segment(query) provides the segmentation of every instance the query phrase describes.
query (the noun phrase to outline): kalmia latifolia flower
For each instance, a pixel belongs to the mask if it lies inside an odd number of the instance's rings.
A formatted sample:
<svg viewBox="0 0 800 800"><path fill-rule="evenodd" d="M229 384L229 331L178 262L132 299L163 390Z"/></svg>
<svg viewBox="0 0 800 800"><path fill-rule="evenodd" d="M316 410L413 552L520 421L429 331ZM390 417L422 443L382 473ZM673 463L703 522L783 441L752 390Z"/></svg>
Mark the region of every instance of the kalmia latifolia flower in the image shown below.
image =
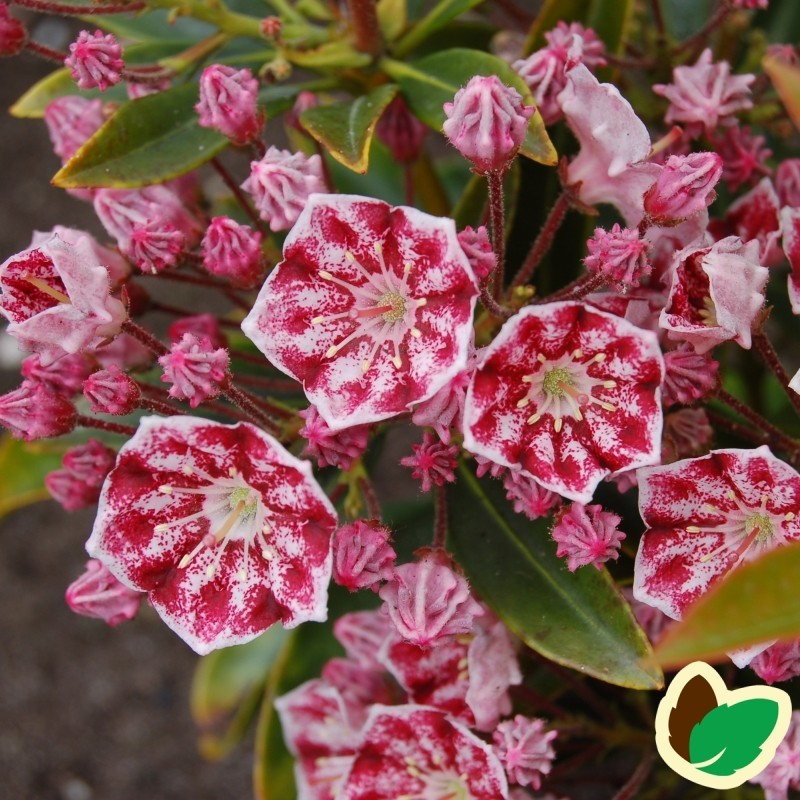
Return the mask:
<svg viewBox="0 0 800 800"><path fill-rule="evenodd" d="M183 317L172 323L168 329L168 338L173 343L180 342L185 334L189 333L200 339L207 338L214 348L226 348L228 344L227 339L216 317L207 313Z"/></svg>
<svg viewBox="0 0 800 800"><path fill-rule="evenodd" d="M620 544L626 535L617 528L622 519L614 513L604 511L600 505L584 505L580 503L574 503L562 512L558 513L552 531L552 537L558 543L557 556L562 557L566 556L568 569L574 573L578 568L592 564L599 570L604 562L618 559Z"/></svg>
<svg viewBox="0 0 800 800"><path fill-rule="evenodd" d="M736 126L727 127L724 131L724 135L714 141L715 148L723 162L722 178L728 185L731 191L737 191L741 186L754 182L758 177L770 174L771 170L766 163L772 154L772 150L765 146L766 137L752 134L749 126Z"/></svg>
<svg viewBox="0 0 800 800"><path fill-rule="evenodd" d="M764 302L763 292L768 278L768 270L759 263L759 247L756 241L743 242L737 237L727 237L710 246L690 245L675 255L676 270L667 304L660 316L660 325L667 330L671 339L690 342L698 353L704 353L724 341L733 340L746 349L750 349L752 338L752 326Z"/></svg>
<svg viewBox="0 0 800 800"><path fill-rule="evenodd" d="M135 380L122 371L114 364L110 364L107 369L96 371L84 382L83 392L93 412L112 415L125 415L131 413L138 407L141 397L141 391Z"/></svg>
<svg viewBox="0 0 800 800"><path fill-rule="evenodd" d="M470 798L474 800L498 800L508 796L507 782L501 764L489 746L462 725L449 719L445 712L423 706L409 705L391 707L374 705L362 731L355 758L338 796L344 800L397 800L401 798L424 798L428 800L449 800L453 798Z"/></svg>
<svg viewBox="0 0 800 800"><path fill-rule="evenodd" d="M204 69L199 82L200 99L195 108L199 116L199 124L203 127L215 129L238 145L243 145L259 136L264 123L264 113L258 109L258 82L249 69L237 70L231 66L215 64Z"/></svg>
<svg viewBox="0 0 800 800"><path fill-rule="evenodd" d="M79 34L75 42L69 46L70 55L64 60L64 65L71 69L73 78L81 89L97 89L104 91L122 80L122 72L124 65L121 46L114 35L98 30L93 34L83 29Z"/></svg>
<svg viewBox="0 0 800 800"><path fill-rule="evenodd" d="M301 382L308 398L332 430L388 419L433 396L465 368L473 334L472 318L478 291L470 266L457 240L453 220L433 217L409 207L392 208L382 201L346 195L313 195L285 242L284 259L269 275L241 328L274 366Z"/></svg>
<svg viewBox="0 0 800 800"><path fill-rule="evenodd" d="M606 276L608 280L626 286L638 287L641 278L646 277L652 269L647 257L649 246L647 242L640 237L637 229L621 228L616 222L610 231L599 228L595 229L593 237L586 242L589 254L583 261L588 271Z"/></svg>
<svg viewBox="0 0 800 800"><path fill-rule="evenodd" d="M731 65L726 61L712 64L712 51L706 48L693 66L676 66L673 71L673 82L669 84L657 84L653 86L653 91L669 100L670 105L664 120L669 124L674 122L687 123L699 130L703 128L708 135L718 126L735 124L735 113L752 108L750 86L756 78L753 74L731 75Z"/></svg>
<svg viewBox="0 0 800 800"><path fill-rule="evenodd" d="M424 138L427 132L428 128L412 114L402 96L398 95L392 101L381 116L374 131L378 137L387 147L393 159L399 164L412 164L419 158Z"/></svg>
<svg viewBox="0 0 800 800"><path fill-rule="evenodd" d="M65 164L85 141L99 129L105 120L102 102L98 99L88 99L78 96L65 96L52 101L45 109L44 118L55 152Z"/></svg>
<svg viewBox="0 0 800 800"><path fill-rule="evenodd" d="M428 492L432 489L433 485L442 486L446 483L453 483L455 479L454 471L457 466L459 449L456 445L446 445L430 432L425 431L422 443L412 445L413 455L405 457L400 460L400 464L412 469L412 477L422 481L422 492Z"/></svg>
<svg viewBox="0 0 800 800"><path fill-rule="evenodd" d="M641 540L634 570L634 597L653 606L674 619L681 619L687 607L708 591L710 587L732 569L786 543L800 540L800 475L763 446L752 450L733 449L713 451L706 456L639 471L639 509L647 528Z"/></svg>
<svg viewBox="0 0 800 800"><path fill-rule="evenodd" d="M650 220L661 225L673 224L702 211L713 202L716 197L714 189L722 174L722 159L714 152L700 152L682 156L670 156L655 182L644 195L644 209Z"/></svg>
<svg viewBox="0 0 800 800"><path fill-rule="evenodd" d="M66 602L72 611L83 616L99 619L114 627L136 616L143 598L143 593L131 589L120 583L102 563L94 558L86 562L85 572L68 587L65 596Z"/></svg>
<svg viewBox="0 0 800 800"><path fill-rule="evenodd" d="M763 680L770 685L777 682L781 682L789 680L800 675L800 639L795 639L788 641L775 643L759 654L750 662L749 667Z"/></svg>
<svg viewBox="0 0 800 800"><path fill-rule="evenodd" d="M464 448L497 464L515 469L552 491L582 503L589 502L598 483L610 474L659 461L662 414L659 399L664 364L655 335L616 316L576 302L560 302L526 307L507 321L493 342L483 351L467 395L464 416Z"/></svg>
<svg viewBox="0 0 800 800"><path fill-rule="evenodd" d="M307 156L300 152L294 153L271 146L261 160L251 162L251 176L240 186L252 197L260 217L269 223L270 228L273 232L287 230L293 226L307 205L311 194L326 192L321 159L318 154Z"/></svg>
<svg viewBox="0 0 800 800"><path fill-rule="evenodd" d="M0 424L9 429L13 437L27 441L63 435L72 431L77 423L77 412L73 404L66 397L43 384L25 380L17 389L0 396Z"/></svg>
<svg viewBox="0 0 800 800"><path fill-rule="evenodd" d="M46 366L63 355L86 351L117 335L128 316L123 303L110 296L109 270L97 263L96 256L85 238L73 246L54 235L50 240L10 257L0 267L0 312L9 322L7 332L16 338L22 348L39 353L41 365Z"/></svg>
<svg viewBox="0 0 800 800"><path fill-rule="evenodd" d="M541 719L533 719L517 714L514 719L500 723L493 736L495 751L503 764L510 781L521 786L530 786L537 791L541 787L541 778L549 773L556 754L551 743L557 737L557 731L546 731L546 722Z"/></svg>
<svg viewBox="0 0 800 800"><path fill-rule="evenodd" d="M534 106L526 106L517 90L504 84L495 75L487 76L473 76L464 88L458 90L453 101L444 104L446 119L441 129L448 139L474 166L474 171L480 174L504 171L515 156L526 135L529 121L535 110Z"/></svg>
<svg viewBox="0 0 800 800"><path fill-rule="evenodd" d="M759 259L761 264L768 267L782 263L783 257L780 247L781 228L780 217L780 201L770 178L763 178L753 189L730 205L726 212L724 220L714 220L710 228L711 233L717 238L721 238L720 233L735 235L745 241L756 240L759 244Z"/></svg>
<svg viewBox="0 0 800 800"><path fill-rule="evenodd" d="M227 378L230 360L227 350L223 348L215 349L208 338L199 338L190 333L185 333L180 341L173 343L168 353L158 359L159 364L163 367L162 381L172 384L168 395L177 399L188 400L192 408L219 395Z"/></svg>
<svg viewBox="0 0 800 800"><path fill-rule="evenodd" d="M717 387L719 364L706 353L697 353L689 343L682 343L677 349L664 353L665 375L663 387L663 401L666 407L678 404L688 405L708 395Z"/></svg>
<svg viewBox="0 0 800 800"><path fill-rule="evenodd" d="M405 640L423 647L429 646L446 636L471 632L474 618L485 612L473 597L466 579L454 571L438 553L433 552L424 555L417 561L395 567L392 577L380 590L379 594L394 626Z"/></svg>
<svg viewBox="0 0 800 800"><path fill-rule="evenodd" d="M128 587L148 592L150 601L165 622L198 653L249 641L279 620L288 628L309 620L322 621L327 617L327 588L332 571L331 538L337 524L335 510L312 476L311 465L292 456L276 440L246 422L231 426L186 416L164 418L144 417L136 434L123 446L101 494L97 518L87 546L89 554L101 560Z"/></svg>
<svg viewBox="0 0 800 800"><path fill-rule="evenodd" d="M247 288L257 285L263 277L266 266L262 259L261 242L263 237L261 233L228 217L215 217L211 221L202 241L201 246L204 266L208 272L230 280L235 285Z"/></svg>
<svg viewBox="0 0 800 800"><path fill-rule="evenodd" d="M377 520L358 520L353 523L341 527L333 537L333 577L336 583L347 588L351 591L372 587L380 581L391 577L396 556L395 552L391 545L391 532Z"/></svg>
<svg viewBox="0 0 800 800"><path fill-rule="evenodd" d="M0 56L12 56L18 54L24 47L28 39L28 35L24 24L10 14L6 3L0 3Z"/></svg>
<svg viewBox="0 0 800 800"><path fill-rule="evenodd" d="M313 405L307 409L299 411L298 415L306 421L298 433L308 441L303 454L316 459L319 467L333 466L346 471L350 469L354 460L360 457L366 449L369 436L369 425L358 425L338 430L332 430Z"/></svg>
<svg viewBox="0 0 800 800"><path fill-rule="evenodd" d="M800 711L794 711L788 731L782 742L778 745L774 757L767 767L748 782L760 785L764 789L765 800L788 800L790 790L800 790Z"/></svg>

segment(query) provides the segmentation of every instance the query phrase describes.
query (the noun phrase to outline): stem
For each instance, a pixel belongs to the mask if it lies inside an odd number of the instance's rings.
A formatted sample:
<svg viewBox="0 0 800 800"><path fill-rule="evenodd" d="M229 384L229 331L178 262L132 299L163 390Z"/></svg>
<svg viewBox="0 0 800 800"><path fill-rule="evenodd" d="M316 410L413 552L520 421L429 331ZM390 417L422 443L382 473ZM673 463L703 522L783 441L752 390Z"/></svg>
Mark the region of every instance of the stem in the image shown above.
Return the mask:
<svg viewBox="0 0 800 800"><path fill-rule="evenodd" d="M371 482L364 473L357 478L358 485L365 502L367 512L370 518L381 519L381 507L377 495Z"/></svg>
<svg viewBox="0 0 800 800"><path fill-rule="evenodd" d="M227 283L200 275L190 275L172 270L155 273L142 272L138 277L142 277L157 278L207 287L223 290L230 287Z"/></svg>
<svg viewBox="0 0 800 800"><path fill-rule="evenodd" d="M151 300L148 307L149 311L159 312L181 317L187 317L196 315L196 310L182 308L168 304ZM221 326L239 330L240 328L240 323L224 318L216 318L217 323Z"/></svg>
<svg viewBox="0 0 800 800"><path fill-rule="evenodd" d="M175 407L165 402L151 398L142 397L139 403L140 407L165 416L178 415L188 413L183 410Z"/></svg>
<svg viewBox="0 0 800 800"><path fill-rule="evenodd" d="M122 331L130 335L136 339L157 356L162 356L169 353L169 349L146 329L129 320L122 325Z"/></svg>
<svg viewBox="0 0 800 800"><path fill-rule="evenodd" d="M762 330L753 334L753 344L757 352L765 364L775 375L796 411L800 414L800 395L794 392L788 385L791 378L783 366L772 344Z"/></svg>
<svg viewBox="0 0 800 800"><path fill-rule="evenodd" d="M655 760L655 752L648 750L643 756L639 764L629 779L620 790L614 796L611 800L630 800L637 795L640 788L644 785L652 770Z"/></svg>
<svg viewBox="0 0 800 800"><path fill-rule="evenodd" d="M201 404L203 408L218 414L224 416L243 421L251 421L251 418L243 413L237 407L224 404L208 399ZM169 395L167 390L159 386L139 381L137 381L137 385L139 386L143 393L154 394L162 398L169 399ZM171 413L183 413L176 410ZM148 398L149 401L154 398Z"/></svg>
<svg viewBox="0 0 800 800"><path fill-rule="evenodd" d="M105 420L103 420L79 414L76 419L76 423L78 426L94 428L131 437L136 431L135 427Z"/></svg>
<svg viewBox="0 0 800 800"><path fill-rule="evenodd" d="M404 184L404 193L405 201L408 206L413 206L415 197L415 186L413 165L405 164L403 168Z"/></svg>
<svg viewBox="0 0 800 800"><path fill-rule="evenodd" d="M446 492L444 485L436 487L435 504L435 515L434 536L432 546L435 549L445 549L448 530L448 514Z"/></svg>
<svg viewBox="0 0 800 800"><path fill-rule="evenodd" d="M596 273L588 273L582 276L553 294L533 302L539 303L580 299L603 286L606 282L606 278L601 272Z"/></svg>
<svg viewBox="0 0 800 800"><path fill-rule="evenodd" d="M375 0L347 0L353 29L355 48L374 57L379 55L382 49L382 43L376 8Z"/></svg>
<svg viewBox="0 0 800 800"><path fill-rule="evenodd" d="M658 46L659 50L663 51L667 41L667 32L661 4L661 0L651 0L651 4L655 27L657 32Z"/></svg>
<svg viewBox="0 0 800 800"><path fill-rule="evenodd" d="M737 398L721 388L716 391L716 397L742 417L749 421L753 426L764 432L764 442L773 441L787 451L794 453L800 452L800 443L787 436L783 432Z"/></svg>
<svg viewBox="0 0 800 800"><path fill-rule="evenodd" d="M555 236L563 221L570 206L570 199L567 192L562 191L556 200L532 246L529 253L511 284L513 288L530 282L535 270L552 245Z"/></svg>
<svg viewBox="0 0 800 800"><path fill-rule="evenodd" d="M727 2L723 0L717 8L714 14L702 29L687 39L675 46L674 53L677 54L686 50L699 49L704 45L708 37L725 19L731 10Z"/></svg>
<svg viewBox="0 0 800 800"><path fill-rule="evenodd" d="M556 703L527 686L521 684L510 687L511 694L529 703L536 708L541 708L553 717L569 717L568 712Z"/></svg>
<svg viewBox="0 0 800 800"><path fill-rule="evenodd" d="M43 0L12 0L12 4L39 11L65 15L101 15L134 12L144 9L148 5L144 2L132 2L128 4L90 5L75 5L65 4Z"/></svg>
<svg viewBox="0 0 800 800"><path fill-rule="evenodd" d="M305 18L286 0L268 0L268 4L282 17L293 22L302 24L306 22Z"/></svg>
<svg viewBox="0 0 800 800"><path fill-rule="evenodd" d="M252 207L239 186L221 162L217 157L211 159L211 164L220 176L237 201L249 218L262 233L266 233L266 229L264 223Z"/></svg>
<svg viewBox="0 0 800 800"><path fill-rule="evenodd" d="M262 388L273 391L284 392L298 392L302 391L302 387L300 383L292 379L268 378L263 378L246 374L239 374L237 377L237 384Z"/></svg>
<svg viewBox="0 0 800 800"><path fill-rule="evenodd" d="M481 300L485 308L492 316L503 319L509 318L515 312L502 306L496 302L489 292L488 288L488 284L484 283L481 287L480 292Z"/></svg>
<svg viewBox="0 0 800 800"><path fill-rule="evenodd" d="M503 190L503 173L499 171L487 172L490 220L492 243L494 249L496 263L493 275L493 295L496 300L501 297L504 287L505 259L505 216Z"/></svg>
<svg viewBox="0 0 800 800"><path fill-rule="evenodd" d="M26 50L48 61L54 62L62 66L67 55L66 54L36 42L28 40L25 45Z"/></svg>
<svg viewBox="0 0 800 800"><path fill-rule="evenodd" d="M265 413L255 404L247 393L237 387L229 376L228 380L223 390L223 395L232 403L243 411L251 420L265 429L274 435L280 434L280 427Z"/></svg>

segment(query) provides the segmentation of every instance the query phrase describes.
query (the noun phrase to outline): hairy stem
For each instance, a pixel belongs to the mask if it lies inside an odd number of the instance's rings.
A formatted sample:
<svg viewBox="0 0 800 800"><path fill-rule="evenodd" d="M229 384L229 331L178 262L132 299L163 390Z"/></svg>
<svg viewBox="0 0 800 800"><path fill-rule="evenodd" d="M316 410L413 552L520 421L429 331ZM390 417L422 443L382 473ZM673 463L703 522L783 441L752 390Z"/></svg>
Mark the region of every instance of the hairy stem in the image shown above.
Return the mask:
<svg viewBox="0 0 800 800"><path fill-rule="evenodd" d="M793 391L789 386L791 378L783 366L772 344L762 330L753 334L753 345L759 355L767 367L773 372L796 411L800 414L800 395Z"/></svg>
<svg viewBox="0 0 800 800"><path fill-rule="evenodd" d="M446 490L444 486L437 486L435 496L435 515L434 536L432 546L435 549L445 549L448 530L448 514Z"/></svg>
<svg viewBox="0 0 800 800"><path fill-rule="evenodd" d="M93 428L123 435L130 437L136 432L136 428L131 426L106 420L102 420L84 415L78 415L76 419L77 426Z"/></svg>
<svg viewBox="0 0 800 800"><path fill-rule="evenodd" d="M491 236L495 257L495 269L493 275L493 295L495 300L499 300L503 293L505 277L505 215L503 191L503 172L494 171L487 174Z"/></svg>
<svg viewBox="0 0 800 800"><path fill-rule="evenodd" d="M563 222L570 205L570 199L567 192L562 191L550 211L526 258L511 284L512 288L528 283L534 275L535 270L552 245L555 235Z"/></svg>
<svg viewBox="0 0 800 800"><path fill-rule="evenodd" d="M136 2L116 4L74 5L55 2L48 2L48 0L12 0L12 4L38 11L64 15L103 15L136 12L145 8L147 4L143 2Z"/></svg>
<svg viewBox="0 0 800 800"><path fill-rule="evenodd" d="M382 49L382 43L376 8L376 0L348 0L348 7L352 24L355 48L374 57L379 55Z"/></svg>
<svg viewBox="0 0 800 800"><path fill-rule="evenodd" d="M227 187L231 192L242 209L255 226L259 230L263 233L268 233L263 220L262 220L248 201L243 191L219 159L216 157L211 159L211 163L213 167L220 176Z"/></svg>

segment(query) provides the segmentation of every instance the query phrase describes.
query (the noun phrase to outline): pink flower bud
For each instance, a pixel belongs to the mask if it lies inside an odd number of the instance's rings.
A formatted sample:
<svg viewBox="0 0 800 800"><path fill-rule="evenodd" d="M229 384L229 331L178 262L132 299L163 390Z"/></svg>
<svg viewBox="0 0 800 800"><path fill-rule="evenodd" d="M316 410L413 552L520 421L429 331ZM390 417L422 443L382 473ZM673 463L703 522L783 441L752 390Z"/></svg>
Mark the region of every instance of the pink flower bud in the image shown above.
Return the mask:
<svg viewBox="0 0 800 800"><path fill-rule="evenodd" d="M251 195L261 218L268 222L273 232L287 230L294 224L312 193L326 191L320 156L316 154L309 157L300 152L292 154L288 151L280 150L273 146L269 148L261 160L251 162L251 175L241 186Z"/></svg>
<svg viewBox="0 0 800 800"><path fill-rule="evenodd" d="M512 501L514 509L517 513L521 513L533 520L546 516L561 503L561 496L547 489L532 479L522 474L517 470L507 470L502 477L507 499Z"/></svg>
<svg viewBox="0 0 800 800"><path fill-rule="evenodd" d="M176 265L182 253L186 247L186 239L183 232L175 228L172 224L155 220L135 226L132 230L126 250L126 254L145 272L156 273Z"/></svg>
<svg viewBox="0 0 800 800"><path fill-rule="evenodd" d="M103 103L97 99L90 100L79 96L65 96L52 101L45 109L44 118L55 152L64 164L104 123Z"/></svg>
<svg viewBox="0 0 800 800"><path fill-rule="evenodd" d="M100 492L100 485L91 484L77 477L66 469L58 469L45 476L45 485L51 496L67 511L73 511L90 506L98 500Z"/></svg>
<svg viewBox="0 0 800 800"><path fill-rule="evenodd" d="M396 566L391 580L380 589L379 594L398 633L406 640L425 648L446 636L471 633L474 618L483 614L483 609L472 596L466 579L445 563L441 554L430 552L416 562Z"/></svg>
<svg viewBox="0 0 800 800"><path fill-rule="evenodd" d="M697 353L689 343L683 343L677 349L664 353L665 379L662 386L663 402L666 407L677 404L688 405L710 394L717 386L719 364L706 353Z"/></svg>
<svg viewBox="0 0 800 800"><path fill-rule="evenodd" d="M204 267L211 273L231 280L234 285L249 289L258 284L264 276L266 265L262 258L261 246L262 234L245 225L240 224L228 217L214 217L211 222L201 243Z"/></svg>
<svg viewBox="0 0 800 800"><path fill-rule="evenodd" d="M67 588L66 601L72 611L84 616L100 619L113 627L133 618L137 613L144 594L130 589L119 582L101 562L91 558L86 565L86 571Z"/></svg>
<svg viewBox="0 0 800 800"><path fill-rule="evenodd" d="M714 189L722 174L722 160L715 152L692 153L687 156L670 156L656 181L644 194L644 209L652 220L658 224L668 224L675 223L703 210L713 202L716 197Z"/></svg>
<svg viewBox="0 0 800 800"><path fill-rule="evenodd" d="M545 720L516 715L514 719L505 721L498 725L493 737L496 753L503 764L510 781L522 786L531 786L535 790L540 789L542 777L550 771L555 755L551 742L557 735L557 731L545 731Z"/></svg>
<svg viewBox="0 0 800 800"><path fill-rule="evenodd" d="M200 117L199 124L204 127L215 129L240 146L255 139L259 136L264 123L264 113L258 109L258 81L252 75L249 69L237 70L229 66L217 64L205 68L200 79L200 100L195 108Z"/></svg>
<svg viewBox="0 0 800 800"><path fill-rule="evenodd" d="M457 466L459 449L456 445L446 445L428 431L424 431L423 443L412 445L413 455L400 459L400 464L413 470L411 477L422 480L422 491L429 492L433 485L442 486L446 483L451 483L455 482L454 470Z"/></svg>
<svg viewBox="0 0 800 800"><path fill-rule="evenodd" d="M795 208L800 207L800 158L792 158L790 159L785 159L779 164L775 176L775 186L780 202L780 206L789 206Z"/></svg>
<svg viewBox="0 0 800 800"><path fill-rule="evenodd" d="M712 428L705 410L701 408L683 408L666 415L664 419L664 427L662 437L662 464L670 463L685 458L704 453L713 433Z"/></svg>
<svg viewBox="0 0 800 800"><path fill-rule="evenodd" d="M43 384L25 380L18 388L0 397L0 423L9 429L14 438L30 441L38 439L56 437L70 432L74 429L77 419L77 412L73 404L66 398Z"/></svg>
<svg viewBox="0 0 800 800"><path fill-rule="evenodd" d="M534 111L534 106L523 106L522 97L514 88L504 85L495 75L489 76L475 76L456 93L453 101L444 104L444 111L447 118L443 125L443 131L449 140L466 158L472 162L477 173L501 172L506 169L516 154L527 132L528 122Z"/></svg>
<svg viewBox="0 0 800 800"><path fill-rule="evenodd" d="M260 22L260 29L263 36L268 39L274 40L279 37L282 29L282 22L280 18L276 16L269 16L264 18Z"/></svg>
<svg viewBox="0 0 800 800"><path fill-rule="evenodd" d="M369 435L369 425L359 425L333 431L319 414L317 408L312 405L307 409L299 411L298 415L305 420L305 425L298 433L308 441L304 454L315 459L320 467L333 466L346 471L350 469L354 460L362 455L366 448Z"/></svg>
<svg viewBox="0 0 800 800"><path fill-rule="evenodd" d="M467 256L473 271L479 283L483 283L496 266L496 257L486 227L481 225L476 229L469 226L457 234L459 243Z"/></svg>
<svg viewBox="0 0 800 800"><path fill-rule="evenodd" d="M12 56L18 54L24 47L28 39L27 31L24 25L21 21L10 15L7 3L0 3L0 56Z"/></svg>
<svg viewBox="0 0 800 800"><path fill-rule="evenodd" d="M766 138L760 135L753 135L749 126L734 125L726 128L723 137L715 139L713 143L716 151L722 159L723 165L722 178L733 192L738 190L742 185L754 183L757 179L770 174L771 170L766 162L772 154L771 150L765 146Z"/></svg>
<svg viewBox="0 0 800 800"><path fill-rule="evenodd" d="M213 348L226 348L228 344L227 339L215 317L210 314L200 314L178 319L170 325L168 331L168 337L171 342L179 342L187 332L199 338L208 338Z"/></svg>
<svg viewBox="0 0 800 800"><path fill-rule="evenodd" d="M97 369L97 365L93 358L83 353L65 355L46 366L42 365L39 355L32 355L23 360L21 367L21 373L24 378L44 384L49 388L68 397L72 396L81 391L84 381Z"/></svg>
<svg viewBox="0 0 800 800"><path fill-rule="evenodd" d="M608 281L625 286L638 287L641 278L650 274L652 268L647 258L648 243L642 239L636 229L622 228L616 222L610 232L596 227L593 237L586 242L590 254L583 260L588 271L604 275Z"/></svg>
<svg viewBox="0 0 800 800"><path fill-rule="evenodd" d="M211 398L218 396L226 379L230 360L227 350L223 348L214 349L209 339L197 337L187 332L180 341L173 344L169 353L159 358L159 364L165 369L161 380L173 384L169 391L170 396L179 399L188 399L192 408Z"/></svg>
<svg viewBox="0 0 800 800"><path fill-rule="evenodd" d="M575 502L558 514L552 532L553 539L558 543L557 556L561 557L566 556L568 569L572 572L583 566L592 564L599 570L604 561L618 559L619 547L626 535L616 527L622 519L613 513L603 511L600 505L585 505Z"/></svg>
<svg viewBox="0 0 800 800"><path fill-rule="evenodd" d="M110 344L95 348L92 353L101 367L107 369L112 366L116 366L123 370L143 370L150 367L154 359L153 352L136 339L128 334L120 334Z"/></svg>
<svg viewBox="0 0 800 800"><path fill-rule="evenodd" d="M787 642L779 642L769 647L754 658L749 665L763 681L769 684L786 681L800 675L800 639L794 639Z"/></svg>
<svg viewBox="0 0 800 800"><path fill-rule="evenodd" d="M302 133L306 133L306 130L300 121L300 117L304 111L319 105L319 101L317 97L313 92L307 91L303 91L298 94L293 106L285 115L284 120L286 125Z"/></svg>
<svg viewBox="0 0 800 800"><path fill-rule="evenodd" d="M336 583L352 591L365 588L374 588L375 584L391 576L396 554L390 543L391 532L377 520L358 520L341 528L334 534L333 545L333 577Z"/></svg>
<svg viewBox="0 0 800 800"><path fill-rule="evenodd" d="M410 111L402 96L398 95L392 101L381 116L375 131L379 139L387 146L393 159L399 164L411 164L419 158L423 141L427 131L426 126L415 117Z"/></svg>
<svg viewBox="0 0 800 800"><path fill-rule="evenodd" d="M470 364L467 369L461 371L447 384L430 398L416 406L412 414L412 422L419 427L432 427L446 446L451 442L452 430L461 431L465 398L470 377L474 370L474 353L470 358Z"/></svg>
<svg viewBox="0 0 800 800"><path fill-rule="evenodd" d="M130 413L138 407L141 396L141 392L135 381L120 370L118 366L111 364L107 369L96 372L84 383L83 391L93 412L112 415L125 415Z"/></svg>
<svg viewBox="0 0 800 800"><path fill-rule="evenodd" d="M100 486L108 473L114 465L116 458L116 452L95 439L91 439L85 444L74 447L67 451L63 459L63 467L78 478L92 484Z"/></svg>
<svg viewBox="0 0 800 800"><path fill-rule="evenodd" d="M93 34L83 29L69 48L70 54L64 61L64 65L72 70L72 77L81 89L98 89L102 91L120 82L124 65L121 46L113 34L106 34L98 30Z"/></svg>

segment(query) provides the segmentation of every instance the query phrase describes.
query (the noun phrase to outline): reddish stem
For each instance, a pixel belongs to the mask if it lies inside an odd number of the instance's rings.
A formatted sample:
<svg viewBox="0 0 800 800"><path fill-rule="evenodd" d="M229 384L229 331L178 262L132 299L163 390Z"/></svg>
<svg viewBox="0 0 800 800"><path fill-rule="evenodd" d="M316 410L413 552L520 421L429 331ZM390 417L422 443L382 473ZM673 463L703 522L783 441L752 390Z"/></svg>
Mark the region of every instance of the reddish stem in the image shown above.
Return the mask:
<svg viewBox="0 0 800 800"><path fill-rule="evenodd" d="M25 45L26 50L49 61L54 62L62 66L67 55L64 53L34 41L28 40Z"/></svg>
<svg viewBox="0 0 800 800"><path fill-rule="evenodd" d="M347 0L353 29L355 47L360 51L368 54L374 57L380 54L382 47L381 37L376 8L376 0Z"/></svg>
<svg viewBox="0 0 800 800"><path fill-rule="evenodd" d="M605 276L601 273L587 273L560 290L546 297L533 301L537 303L573 300L577 300L582 298L603 286L606 282Z"/></svg>
<svg viewBox="0 0 800 800"><path fill-rule="evenodd" d="M262 388L272 391L285 392L298 392L302 391L302 387L300 383L292 379L268 378L264 378L247 374L237 374L237 382L243 385Z"/></svg>
<svg viewBox="0 0 800 800"><path fill-rule="evenodd" d="M508 319L514 312L509 309L504 307L497 303L491 295L488 286L485 282L481 287L480 292L481 301L486 309L493 316L502 319Z"/></svg>
<svg viewBox="0 0 800 800"><path fill-rule="evenodd" d="M12 4L38 11L66 15L100 15L136 12L146 8L146 2L134 2L127 4L118 4L74 5L51 2L44 0L10 0Z"/></svg>
<svg viewBox="0 0 800 800"><path fill-rule="evenodd" d="M448 514L446 490L444 486L437 486L435 497L435 515L434 536L432 546L435 549L446 549L446 542L448 531Z"/></svg>
<svg viewBox="0 0 800 800"><path fill-rule="evenodd" d="M185 309L172 305L151 300L147 310L169 314L173 316L185 317L194 316L197 312L191 309ZM233 329L240 330L240 323L224 318L217 317L216 320L219 325Z"/></svg>
<svg viewBox="0 0 800 800"><path fill-rule="evenodd" d="M700 49L705 46L706 41L709 35L720 25L721 25L730 12L731 8L725 0L723 0L717 8L714 14L702 29L687 39L675 46L674 53L677 54L687 50Z"/></svg>
<svg viewBox="0 0 800 800"><path fill-rule="evenodd" d="M651 750L646 751L637 767L623 787L614 796L611 800L630 800L635 797L647 780L652 770L655 760L656 754Z"/></svg>
<svg viewBox="0 0 800 800"><path fill-rule="evenodd" d="M568 192L562 191L550 211L539 233L536 238L526 259L512 282L512 288L528 283L532 278L536 268L551 247L556 234L562 223L570 206L570 200Z"/></svg>
<svg viewBox="0 0 800 800"><path fill-rule="evenodd" d="M178 415L183 415L187 413L183 410L175 407L165 402L151 398L143 397L140 400L139 405L143 408L165 416Z"/></svg>
<svg viewBox="0 0 800 800"><path fill-rule="evenodd" d="M267 233L264 223L250 204L240 187L236 182L222 163L216 157L211 160L211 164L220 176L243 210L256 227L263 233Z"/></svg>
<svg viewBox="0 0 800 800"><path fill-rule="evenodd" d="M152 334L149 331L128 319L122 326L122 330L136 339L157 356L162 356L168 354L170 350Z"/></svg>
<svg viewBox="0 0 800 800"><path fill-rule="evenodd" d="M753 334L753 344L757 352L767 367L773 372L796 411L800 414L800 395L793 391L789 386L791 378L783 366L772 344L762 330Z"/></svg>
<svg viewBox="0 0 800 800"><path fill-rule="evenodd" d="M136 431L135 427L82 415L78 415L75 422L78 426L94 428L131 437Z"/></svg>
<svg viewBox="0 0 800 800"><path fill-rule="evenodd" d="M505 215L503 191L503 173L499 171L487 172L490 222L492 242L495 255L495 269L493 275L493 295L495 300L499 300L503 293L505 277Z"/></svg>
<svg viewBox="0 0 800 800"><path fill-rule="evenodd" d="M381 519L381 510L380 503L372 483L367 477L362 475L357 478L359 487L365 502L367 512L370 518Z"/></svg>
<svg viewBox="0 0 800 800"><path fill-rule="evenodd" d="M237 387L230 378L223 389L223 395L232 403L243 411L255 424L259 425L272 434L277 436L281 432L279 426L265 413L252 400L247 393Z"/></svg>

